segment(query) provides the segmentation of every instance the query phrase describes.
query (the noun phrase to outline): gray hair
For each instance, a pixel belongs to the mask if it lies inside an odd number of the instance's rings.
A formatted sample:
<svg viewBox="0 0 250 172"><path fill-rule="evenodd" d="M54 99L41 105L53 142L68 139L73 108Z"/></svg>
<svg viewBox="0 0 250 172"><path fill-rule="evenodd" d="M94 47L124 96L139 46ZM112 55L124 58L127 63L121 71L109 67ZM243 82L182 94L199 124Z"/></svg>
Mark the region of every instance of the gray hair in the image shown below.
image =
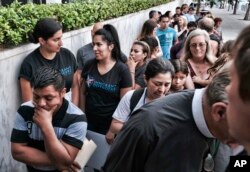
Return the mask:
<svg viewBox="0 0 250 172"><path fill-rule="evenodd" d="M211 107L214 103L219 102L229 103L228 102L228 95L225 88L229 85L231 80L230 75L229 69L232 64L232 60L230 60L224 65L212 79L212 80L208 86L207 87L205 92L206 100L207 101L209 106Z"/></svg>
<svg viewBox="0 0 250 172"><path fill-rule="evenodd" d="M190 45L191 39L197 36L204 36L206 44L207 44L206 52L205 57L207 61L211 64L215 64L213 63L217 60L216 59L213 54L212 51L210 44L210 39L208 33L204 30L198 29L194 29L196 30L191 31L187 38L185 42L184 49L184 60L186 60L190 58L192 58L193 55L192 54L190 49Z"/></svg>

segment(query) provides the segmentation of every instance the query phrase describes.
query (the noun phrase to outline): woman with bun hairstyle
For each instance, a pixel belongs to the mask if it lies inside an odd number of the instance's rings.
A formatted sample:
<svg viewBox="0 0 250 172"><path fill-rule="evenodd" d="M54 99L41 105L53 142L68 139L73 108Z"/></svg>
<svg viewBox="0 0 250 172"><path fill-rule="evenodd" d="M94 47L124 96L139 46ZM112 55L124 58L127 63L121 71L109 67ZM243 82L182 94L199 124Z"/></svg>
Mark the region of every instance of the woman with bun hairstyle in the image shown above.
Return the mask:
<svg viewBox="0 0 250 172"><path fill-rule="evenodd" d="M30 42L34 43L38 43L41 45L32 52L23 60L20 71L19 76L19 80L21 88L21 93L23 102L27 101L32 100L32 96L31 79L36 71L38 69L43 66L49 66L59 71L64 76L65 80L66 90L67 92L72 91L72 95L68 94L71 98L72 102L77 106L79 102L79 84L78 86L76 71L77 67L75 58L73 54L67 49L62 47L63 44L62 39L63 34L62 27L60 23L54 19L50 18L43 18L37 22L34 28L33 33L30 33L29 38Z"/></svg>

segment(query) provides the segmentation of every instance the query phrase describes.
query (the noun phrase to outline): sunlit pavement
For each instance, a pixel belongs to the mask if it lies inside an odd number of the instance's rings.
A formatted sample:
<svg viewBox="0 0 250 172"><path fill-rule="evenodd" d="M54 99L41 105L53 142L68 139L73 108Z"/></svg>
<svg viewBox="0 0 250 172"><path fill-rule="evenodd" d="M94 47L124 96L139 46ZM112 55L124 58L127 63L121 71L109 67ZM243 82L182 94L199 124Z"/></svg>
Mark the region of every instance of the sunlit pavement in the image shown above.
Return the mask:
<svg viewBox="0 0 250 172"><path fill-rule="evenodd" d="M233 13L233 10L231 8L229 12L228 9L220 9L216 7L215 7L211 9L208 8L208 10L210 10L215 17L220 17L223 19L222 26L222 32L224 42L228 40L231 40L236 39L236 38L243 28L250 24L250 20L247 21L243 20L245 15L245 12L240 10L237 10L237 14L235 15L231 14Z"/></svg>

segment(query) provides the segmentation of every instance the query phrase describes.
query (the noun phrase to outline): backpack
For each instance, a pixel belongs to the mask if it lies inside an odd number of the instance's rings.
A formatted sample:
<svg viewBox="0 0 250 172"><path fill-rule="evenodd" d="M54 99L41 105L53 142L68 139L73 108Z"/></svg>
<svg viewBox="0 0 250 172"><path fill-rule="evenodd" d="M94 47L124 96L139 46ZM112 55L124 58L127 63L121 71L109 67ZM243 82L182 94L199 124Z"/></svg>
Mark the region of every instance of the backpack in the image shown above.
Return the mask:
<svg viewBox="0 0 250 172"><path fill-rule="evenodd" d="M129 117L138 103L144 92L144 88L140 88L142 89L135 90L130 100L130 114Z"/></svg>

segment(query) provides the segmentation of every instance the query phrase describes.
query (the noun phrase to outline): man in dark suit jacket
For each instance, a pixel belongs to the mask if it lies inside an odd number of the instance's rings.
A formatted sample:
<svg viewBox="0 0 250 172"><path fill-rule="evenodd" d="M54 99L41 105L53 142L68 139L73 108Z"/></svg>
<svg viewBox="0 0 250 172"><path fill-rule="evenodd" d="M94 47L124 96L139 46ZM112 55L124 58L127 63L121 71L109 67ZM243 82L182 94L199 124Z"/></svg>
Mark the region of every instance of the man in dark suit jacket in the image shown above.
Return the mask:
<svg viewBox="0 0 250 172"><path fill-rule="evenodd" d="M222 143L229 143L233 141L228 132L226 116L226 109L228 101L225 88L230 82L228 66L227 66L215 76L207 88L181 92L172 94L148 104L144 106L140 109L133 113L130 119L118 135L113 144L103 168L104 172L150 172L154 171L161 172L182 172L186 171L191 172L197 172L205 170L213 171L215 165L213 159L218 149L218 145L214 144L215 138L219 139Z"/></svg>

